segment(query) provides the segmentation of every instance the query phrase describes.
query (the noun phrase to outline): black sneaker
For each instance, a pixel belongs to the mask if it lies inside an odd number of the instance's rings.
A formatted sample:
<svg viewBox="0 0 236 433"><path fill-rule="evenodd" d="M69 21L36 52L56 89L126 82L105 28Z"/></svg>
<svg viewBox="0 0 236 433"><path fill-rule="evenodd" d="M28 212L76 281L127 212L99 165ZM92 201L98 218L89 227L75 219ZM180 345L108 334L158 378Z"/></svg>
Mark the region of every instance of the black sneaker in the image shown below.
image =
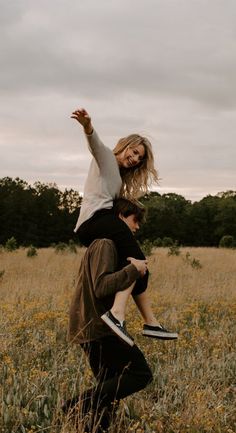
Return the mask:
<svg viewBox="0 0 236 433"><path fill-rule="evenodd" d="M115 318L111 312L112 311L107 311L106 313L101 316L101 318L112 330L115 333L124 341L131 346L135 345L134 344L134 340L129 334L126 329L125 321L121 322L117 319Z"/></svg>
<svg viewBox="0 0 236 433"><path fill-rule="evenodd" d="M145 336L166 340L178 339L178 333L172 332L171 332L166 329L161 325L157 326L153 326L145 324L144 323L142 335L143 334Z"/></svg>

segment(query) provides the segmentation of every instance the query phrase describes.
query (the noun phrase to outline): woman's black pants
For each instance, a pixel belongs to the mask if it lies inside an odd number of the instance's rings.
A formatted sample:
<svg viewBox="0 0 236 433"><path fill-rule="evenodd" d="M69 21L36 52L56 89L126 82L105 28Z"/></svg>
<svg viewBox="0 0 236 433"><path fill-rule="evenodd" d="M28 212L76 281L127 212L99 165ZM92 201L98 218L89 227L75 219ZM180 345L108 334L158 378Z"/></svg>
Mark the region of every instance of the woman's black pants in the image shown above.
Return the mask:
<svg viewBox="0 0 236 433"><path fill-rule="evenodd" d="M96 239L106 238L112 240L115 244L117 250L119 263L118 268L120 269L128 264L127 257L132 257L138 259L144 260L145 257L136 240L133 234L125 222L118 217L114 215L113 211L108 209L104 209L95 213L90 219L86 221L79 227L78 232L79 239L82 244L87 247ZM148 282L149 273L148 272L143 276L136 280L132 293L133 296L140 294L146 290Z"/></svg>

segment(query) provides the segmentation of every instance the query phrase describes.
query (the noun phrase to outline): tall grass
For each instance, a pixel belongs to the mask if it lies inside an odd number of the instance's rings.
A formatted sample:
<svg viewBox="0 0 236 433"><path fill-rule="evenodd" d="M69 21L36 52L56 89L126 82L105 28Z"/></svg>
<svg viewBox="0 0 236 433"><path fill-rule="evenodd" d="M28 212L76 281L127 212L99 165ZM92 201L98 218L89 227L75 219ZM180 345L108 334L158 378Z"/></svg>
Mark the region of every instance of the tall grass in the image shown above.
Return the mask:
<svg viewBox="0 0 236 433"><path fill-rule="evenodd" d="M197 248L182 249L179 256L168 256L166 248L157 248L149 259L149 267L151 274L149 292L157 315L162 323L180 334L178 341L160 341L141 337L142 321L131 299L127 319L130 331L149 362L154 375L154 382L144 390L128 398L120 405L119 416L111 429L111 433L154 433L188 433L211 432L234 433L236 429L236 382L236 346L235 342L236 328L236 250ZM57 255L53 249L41 249L36 257L27 257L25 250L0 253L0 271L5 271L0 278L0 342L1 352L0 357L1 417L0 426L2 433L49 432L75 433L75 426L60 411L61 400L84 390L94 379L79 347L67 343L68 310L83 249L76 254L65 252ZM201 268L194 268L184 258L187 251L202 264Z"/></svg>

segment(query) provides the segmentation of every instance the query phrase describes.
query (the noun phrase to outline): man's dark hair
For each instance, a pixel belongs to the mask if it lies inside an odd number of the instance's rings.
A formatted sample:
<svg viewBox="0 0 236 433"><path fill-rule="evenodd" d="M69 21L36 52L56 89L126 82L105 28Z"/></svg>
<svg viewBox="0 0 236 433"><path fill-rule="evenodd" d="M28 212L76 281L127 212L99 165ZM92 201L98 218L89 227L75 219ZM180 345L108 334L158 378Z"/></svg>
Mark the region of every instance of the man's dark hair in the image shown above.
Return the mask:
<svg viewBox="0 0 236 433"><path fill-rule="evenodd" d="M131 215L135 215L136 220L140 223L143 223L145 220L145 210L144 206L140 202L136 200L132 200L132 201L125 198L119 198L114 200L114 202L113 209L116 216L119 216L119 214L126 218Z"/></svg>

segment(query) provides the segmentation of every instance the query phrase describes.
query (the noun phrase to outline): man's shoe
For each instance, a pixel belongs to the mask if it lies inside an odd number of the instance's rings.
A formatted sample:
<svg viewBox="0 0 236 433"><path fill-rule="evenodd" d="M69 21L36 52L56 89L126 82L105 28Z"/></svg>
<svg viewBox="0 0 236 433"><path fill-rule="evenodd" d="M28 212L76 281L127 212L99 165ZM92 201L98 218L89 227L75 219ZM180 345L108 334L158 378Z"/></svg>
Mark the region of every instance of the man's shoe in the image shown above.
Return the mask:
<svg viewBox="0 0 236 433"><path fill-rule="evenodd" d="M161 325L157 326L153 326L145 324L144 324L142 333L144 336L161 339L166 340L178 339L178 333L172 332L171 332L166 329Z"/></svg>
<svg viewBox="0 0 236 433"><path fill-rule="evenodd" d="M112 331L124 341L131 346L135 345L134 344L134 341L127 331L125 321L121 322L117 319L115 318L111 312L112 311L107 311L106 313L101 316L101 318L112 330Z"/></svg>

